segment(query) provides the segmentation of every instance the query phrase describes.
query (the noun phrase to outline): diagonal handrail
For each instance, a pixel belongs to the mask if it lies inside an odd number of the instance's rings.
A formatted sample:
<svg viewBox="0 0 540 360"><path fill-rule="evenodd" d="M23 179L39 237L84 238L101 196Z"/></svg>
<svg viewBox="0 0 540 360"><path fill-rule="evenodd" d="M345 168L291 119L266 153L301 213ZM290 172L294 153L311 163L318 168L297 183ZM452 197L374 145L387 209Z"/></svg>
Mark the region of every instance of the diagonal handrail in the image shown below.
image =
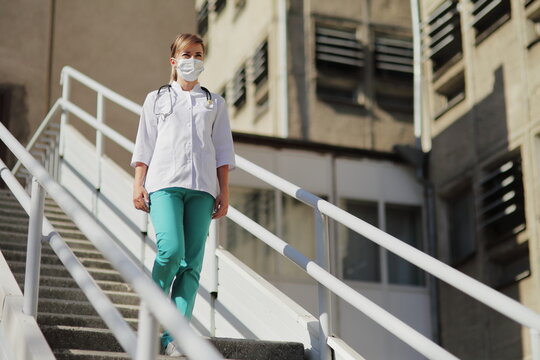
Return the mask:
<svg viewBox="0 0 540 360"><path fill-rule="evenodd" d="M30 151L46 129L58 111L62 109L61 102L62 104L62 98L58 98L54 104L48 112L46 116L28 143L26 147L27 150ZM22 165L18 158L15 165L11 171L14 174L16 174Z"/></svg>
<svg viewBox="0 0 540 360"><path fill-rule="evenodd" d="M127 282L131 285L155 318L166 328L185 351L187 355L195 359L222 359L219 353L207 341L200 337L193 331L188 323L156 284L143 272L141 268L128 257L94 218L77 202L73 196L69 193L49 175L45 168L20 144L4 125L0 123L0 138L25 167L85 235L108 260ZM50 239L55 239L58 251L62 250L60 243L54 236ZM115 336L121 340L122 335L115 332ZM65 258L59 257L66 267ZM111 330L115 331L114 326Z"/></svg>
<svg viewBox="0 0 540 360"><path fill-rule="evenodd" d="M43 230L44 236L43 241L47 241L85 295L95 307L96 311L102 318L108 327L116 334L120 335L117 339L124 350L133 358L136 356L135 351L137 339L134 331L127 323L119 311L114 305L110 299L106 296L87 270L80 262L71 249L62 237L54 228L47 218L43 216ZM29 216L31 212L31 198L7 167L4 162L0 159L0 176L4 181L22 207ZM25 292L25 296L29 295Z"/></svg>
<svg viewBox="0 0 540 360"><path fill-rule="evenodd" d="M237 166L248 173L271 185L277 189L307 204L320 214L333 219L422 269L517 322L530 328L534 359L539 359L540 341L540 315L516 301L407 244L330 203L241 157L236 155ZM141 107L120 95L112 91L71 67L65 67L62 71L62 81L67 85L66 79L74 78L98 92L98 97L103 96L136 114L140 114ZM61 103L64 110L75 115L97 130L98 134L102 134L118 144L131 153L134 145L131 141L101 122L72 103L65 96ZM240 216L235 216L234 210L227 216L244 227L253 225ZM416 348L414 344L408 344Z"/></svg>

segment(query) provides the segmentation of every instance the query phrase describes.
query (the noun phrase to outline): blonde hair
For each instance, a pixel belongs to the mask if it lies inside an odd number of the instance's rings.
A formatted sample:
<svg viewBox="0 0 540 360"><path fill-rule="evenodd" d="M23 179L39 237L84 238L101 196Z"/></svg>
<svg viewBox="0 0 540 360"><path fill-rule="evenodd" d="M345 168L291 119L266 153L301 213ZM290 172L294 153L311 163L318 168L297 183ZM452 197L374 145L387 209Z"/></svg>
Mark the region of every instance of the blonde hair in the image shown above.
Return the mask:
<svg viewBox="0 0 540 360"><path fill-rule="evenodd" d="M178 35L170 46L171 56L169 57L175 58L180 51L185 48L193 44L201 44L203 50L203 54L206 52L204 43L201 37L195 34L188 33L184 33ZM171 70L170 81L177 81L177 75L175 67L171 65Z"/></svg>

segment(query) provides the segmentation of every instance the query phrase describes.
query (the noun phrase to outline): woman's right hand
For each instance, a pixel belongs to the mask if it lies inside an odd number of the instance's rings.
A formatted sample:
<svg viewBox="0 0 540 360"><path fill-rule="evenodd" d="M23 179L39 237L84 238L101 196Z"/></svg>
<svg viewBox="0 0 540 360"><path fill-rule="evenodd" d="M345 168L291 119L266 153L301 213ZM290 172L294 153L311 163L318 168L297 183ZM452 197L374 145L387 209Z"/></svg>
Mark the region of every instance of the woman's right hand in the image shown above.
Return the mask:
<svg viewBox="0 0 540 360"><path fill-rule="evenodd" d="M135 186L133 192L133 202L136 209L141 210L147 212L149 212L149 197L148 193L144 187L139 185L140 186Z"/></svg>

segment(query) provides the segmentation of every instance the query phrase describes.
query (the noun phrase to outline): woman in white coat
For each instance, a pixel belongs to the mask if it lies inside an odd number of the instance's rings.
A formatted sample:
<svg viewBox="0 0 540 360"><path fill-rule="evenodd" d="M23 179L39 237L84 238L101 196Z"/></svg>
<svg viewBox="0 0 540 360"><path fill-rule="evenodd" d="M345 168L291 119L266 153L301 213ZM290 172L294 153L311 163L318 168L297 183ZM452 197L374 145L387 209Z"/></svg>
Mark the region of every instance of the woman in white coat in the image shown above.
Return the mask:
<svg viewBox="0 0 540 360"><path fill-rule="evenodd" d="M144 102L131 163L135 170L133 201L135 208L149 213L156 233L157 243L157 252L152 271L152 278L171 298L185 318L190 320L198 287L204 252L204 247L211 219L218 219L226 215L229 201L228 182L228 172L235 168L234 149L226 102L220 95L210 92L199 84L198 77L203 70L205 48L202 38L193 34L179 34L170 46L171 82L148 94ZM166 355L180 355L169 334L165 331L161 338L162 348Z"/></svg>

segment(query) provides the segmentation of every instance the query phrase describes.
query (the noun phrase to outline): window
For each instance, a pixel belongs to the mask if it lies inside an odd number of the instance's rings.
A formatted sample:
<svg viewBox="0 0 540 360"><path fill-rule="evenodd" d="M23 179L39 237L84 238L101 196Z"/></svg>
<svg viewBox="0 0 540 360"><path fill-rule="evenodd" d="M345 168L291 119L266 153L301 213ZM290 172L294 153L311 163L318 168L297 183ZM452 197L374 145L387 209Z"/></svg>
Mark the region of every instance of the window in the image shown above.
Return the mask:
<svg viewBox="0 0 540 360"><path fill-rule="evenodd" d="M449 231L448 235L450 251L451 261L454 264L461 262L476 252L475 229L475 223L473 195L471 189L469 188L462 191L447 201L448 217Z"/></svg>
<svg viewBox="0 0 540 360"><path fill-rule="evenodd" d="M448 80L442 85L438 87L435 91L434 102L433 102L435 114L435 119L441 116L447 111L465 99L465 81L464 72L462 71Z"/></svg>
<svg viewBox="0 0 540 360"><path fill-rule="evenodd" d="M527 9L527 44L529 48L535 44L540 41L540 5L535 9Z"/></svg>
<svg viewBox="0 0 540 360"><path fill-rule="evenodd" d="M276 191L268 189L261 189L230 186L230 204L251 219L275 234L281 234L284 241L309 258L316 260L316 241L314 223L314 212L311 207L287 195L281 196L282 216L281 220L277 218L276 203ZM290 260L285 258L273 249L232 221L227 221L227 235L225 248L258 273L267 277L279 277L286 280L299 280L303 282L313 282L312 278ZM280 230L277 224L282 224Z"/></svg>
<svg viewBox="0 0 540 360"><path fill-rule="evenodd" d="M326 24L317 24L315 35L315 59L317 71L317 78L316 89L318 97L323 100L341 102L349 104L358 104L357 89L362 80L364 64L364 48L360 41L357 39L356 28L333 27Z"/></svg>
<svg viewBox="0 0 540 360"><path fill-rule="evenodd" d="M375 76L375 96L378 106L387 111L404 113L413 115L413 90L412 85L413 63L413 57L412 40L409 38L395 35L375 32L374 56Z"/></svg>
<svg viewBox="0 0 540 360"><path fill-rule="evenodd" d="M510 158L504 162L493 166L486 169L484 178L480 180L480 186L482 193L480 204L479 214L481 222L480 225L484 233L486 240L486 245L490 246L502 241L513 238L519 233L526 229L525 213L524 192L522 179L521 158L519 154Z"/></svg>
<svg viewBox="0 0 540 360"><path fill-rule="evenodd" d="M236 73L233 79L232 94L232 102L235 107L239 109L245 104L246 100L246 76L245 65L242 65L240 69Z"/></svg>
<svg viewBox="0 0 540 360"><path fill-rule="evenodd" d="M373 282L381 282L380 259L380 247L363 236L352 230L347 228L343 252L344 256L342 259L343 279ZM355 200L346 200L345 205L345 210L350 213L374 226L378 226L379 221L378 216L377 203L362 202Z"/></svg>
<svg viewBox="0 0 540 360"><path fill-rule="evenodd" d="M284 241L312 260L316 261L316 241L314 215L314 210L309 206L287 195L282 195L282 201L283 217L282 221L283 227L282 232ZM305 283L315 281L296 265L287 258L279 257L277 266L279 275L287 279L301 280Z"/></svg>
<svg viewBox="0 0 540 360"><path fill-rule="evenodd" d="M268 46L267 41L264 41L256 50L252 60L253 62L253 81L257 88L258 88L267 81L268 77Z"/></svg>
<svg viewBox="0 0 540 360"><path fill-rule="evenodd" d="M376 34L374 48L375 46L375 67L377 72L390 72L399 75L403 75L409 77L413 74L413 50L412 39L403 37L399 37L390 35L381 34L377 36Z"/></svg>
<svg viewBox="0 0 540 360"><path fill-rule="evenodd" d="M432 61L433 69L436 72L444 67L444 65L453 63L462 53L461 30L460 14L457 8L457 0L447 0L438 7L430 16L427 21L428 25L429 45L429 57Z"/></svg>
<svg viewBox="0 0 540 360"><path fill-rule="evenodd" d="M261 274L275 273L276 258L277 254L274 250L260 240L255 237L246 230L232 221L227 221L227 228L226 249L254 270ZM274 233L276 232L275 196L273 190L235 187L230 186L230 202L232 206L262 226Z"/></svg>
<svg viewBox="0 0 540 360"><path fill-rule="evenodd" d="M203 35L207 32L208 28L208 16L209 8L208 1L204 1L197 15L197 29L198 33L202 36Z"/></svg>
<svg viewBox="0 0 540 360"><path fill-rule="evenodd" d="M473 8L472 13L473 17L473 21L472 25L476 32L476 38L478 42L485 38L504 22L510 18L510 0L471 0L473 4Z"/></svg>
<svg viewBox="0 0 540 360"><path fill-rule="evenodd" d="M214 11L218 14L222 13L221 12L225 7L227 3L227 1L225 0L215 0L214 3Z"/></svg>
<svg viewBox="0 0 540 360"><path fill-rule="evenodd" d="M423 250L423 241L421 227L421 213L420 208L411 206L393 205L388 204L385 209L386 215L386 232L395 237L420 250ZM388 252L388 275L389 283L393 284L423 286L425 285L425 273L420 269L414 265L392 253Z"/></svg>

